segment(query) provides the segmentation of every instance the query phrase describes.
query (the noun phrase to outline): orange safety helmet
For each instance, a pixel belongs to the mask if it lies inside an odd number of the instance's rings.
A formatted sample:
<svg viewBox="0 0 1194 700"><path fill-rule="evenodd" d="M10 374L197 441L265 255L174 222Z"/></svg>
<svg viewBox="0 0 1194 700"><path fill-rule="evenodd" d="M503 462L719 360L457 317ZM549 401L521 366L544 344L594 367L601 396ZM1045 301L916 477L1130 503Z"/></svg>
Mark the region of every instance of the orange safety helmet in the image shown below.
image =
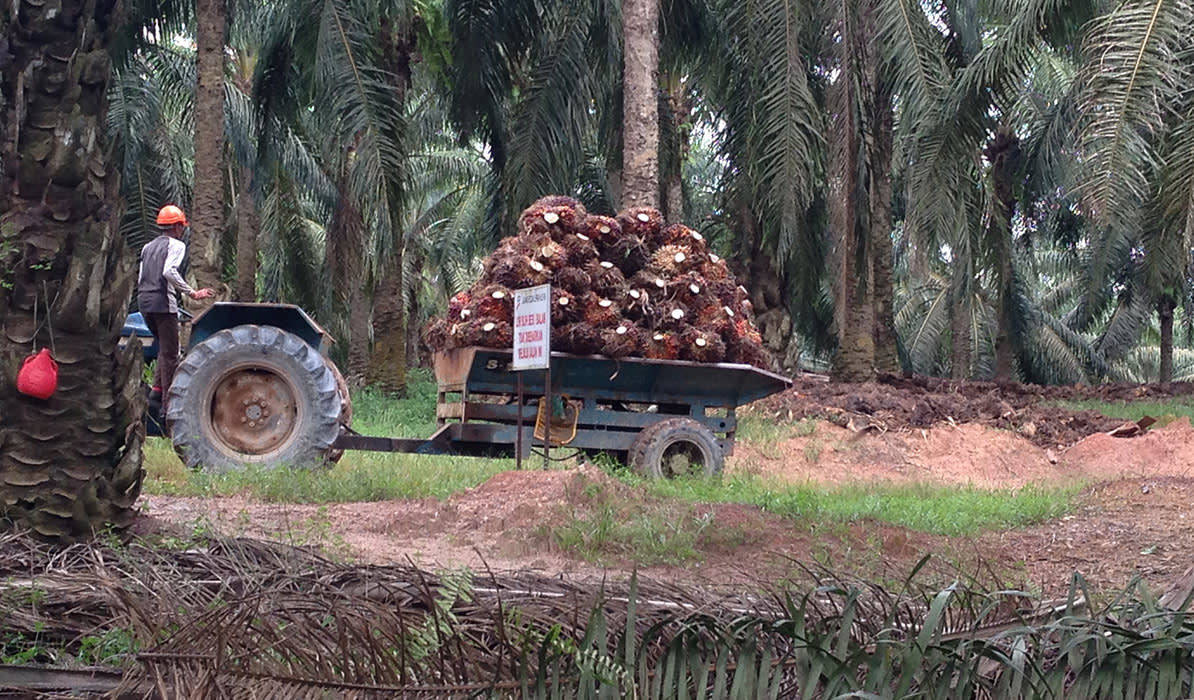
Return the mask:
<svg viewBox="0 0 1194 700"><path fill-rule="evenodd" d="M167 225L178 224L189 225L185 215L181 209L174 205L165 205L160 210L157 216L156 223L159 225Z"/></svg>

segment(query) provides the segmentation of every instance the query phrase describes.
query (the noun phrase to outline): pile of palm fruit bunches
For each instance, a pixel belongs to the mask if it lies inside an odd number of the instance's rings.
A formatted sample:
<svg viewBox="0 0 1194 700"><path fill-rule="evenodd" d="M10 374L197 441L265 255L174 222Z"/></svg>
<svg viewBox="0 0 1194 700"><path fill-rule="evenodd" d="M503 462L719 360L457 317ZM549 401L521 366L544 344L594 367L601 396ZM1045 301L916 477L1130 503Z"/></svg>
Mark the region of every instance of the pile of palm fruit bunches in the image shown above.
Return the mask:
<svg viewBox="0 0 1194 700"><path fill-rule="evenodd" d="M472 346L510 348L513 342L514 289L551 284L551 350L570 354L749 364L769 369L771 362L752 319L752 311L746 290L737 284L723 260L711 251L701 234L681 224L666 225L658 211L650 208L630 208L613 217L588 214L578 201L565 196L548 196L537 201L520 215L518 235L504 239L486 261L478 283L450 299L447 316L431 320L425 330L425 339L433 351Z"/></svg>

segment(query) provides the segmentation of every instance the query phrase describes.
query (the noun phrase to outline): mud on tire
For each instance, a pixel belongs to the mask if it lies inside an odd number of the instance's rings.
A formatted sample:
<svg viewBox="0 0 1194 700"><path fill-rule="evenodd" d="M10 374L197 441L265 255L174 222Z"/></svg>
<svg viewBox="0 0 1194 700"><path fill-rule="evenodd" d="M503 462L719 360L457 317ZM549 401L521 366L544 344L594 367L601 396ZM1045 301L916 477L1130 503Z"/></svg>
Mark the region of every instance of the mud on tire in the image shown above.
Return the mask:
<svg viewBox="0 0 1194 700"><path fill-rule="evenodd" d="M247 465L304 467L326 463L331 446L340 432L342 403L335 376L317 350L295 335L271 326L242 325L216 333L191 349L178 367L167 401L166 422L180 458L190 467L220 472L237 469Z"/></svg>
<svg viewBox="0 0 1194 700"><path fill-rule="evenodd" d="M630 467L638 474L652 478L671 478L684 475L711 477L721 473L724 466L724 454L719 441L708 427L691 418L669 418L661 421L643 430L634 441L629 452Z"/></svg>

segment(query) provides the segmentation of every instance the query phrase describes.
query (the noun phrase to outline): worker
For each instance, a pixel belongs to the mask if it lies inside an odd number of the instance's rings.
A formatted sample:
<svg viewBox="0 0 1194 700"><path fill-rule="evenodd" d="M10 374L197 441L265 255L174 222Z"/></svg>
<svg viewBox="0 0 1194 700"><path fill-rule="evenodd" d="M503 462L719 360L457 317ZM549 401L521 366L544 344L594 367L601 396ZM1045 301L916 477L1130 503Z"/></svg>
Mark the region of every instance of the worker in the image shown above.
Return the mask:
<svg viewBox="0 0 1194 700"><path fill-rule="evenodd" d="M186 246L182 239L189 223L179 207L169 204L160 209L156 220L160 235L142 248L138 282L138 307L149 329L159 345L155 373L153 393L161 395L163 416L165 412L165 404L179 359L179 327L177 293L181 292L196 300L207 299L214 295L213 290L206 288L196 290L189 286L179 271L186 254Z"/></svg>

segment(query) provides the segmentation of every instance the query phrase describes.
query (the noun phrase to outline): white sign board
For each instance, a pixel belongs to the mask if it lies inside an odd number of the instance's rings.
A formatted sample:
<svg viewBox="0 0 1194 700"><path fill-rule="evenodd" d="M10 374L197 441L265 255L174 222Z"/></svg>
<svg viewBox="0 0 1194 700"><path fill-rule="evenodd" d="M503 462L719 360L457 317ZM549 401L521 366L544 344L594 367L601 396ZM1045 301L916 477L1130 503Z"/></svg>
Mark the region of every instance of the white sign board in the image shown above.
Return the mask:
<svg viewBox="0 0 1194 700"><path fill-rule="evenodd" d="M550 339L551 321L550 312L551 288L549 284L514 291L514 337L512 370L544 369L548 368L550 353Z"/></svg>

